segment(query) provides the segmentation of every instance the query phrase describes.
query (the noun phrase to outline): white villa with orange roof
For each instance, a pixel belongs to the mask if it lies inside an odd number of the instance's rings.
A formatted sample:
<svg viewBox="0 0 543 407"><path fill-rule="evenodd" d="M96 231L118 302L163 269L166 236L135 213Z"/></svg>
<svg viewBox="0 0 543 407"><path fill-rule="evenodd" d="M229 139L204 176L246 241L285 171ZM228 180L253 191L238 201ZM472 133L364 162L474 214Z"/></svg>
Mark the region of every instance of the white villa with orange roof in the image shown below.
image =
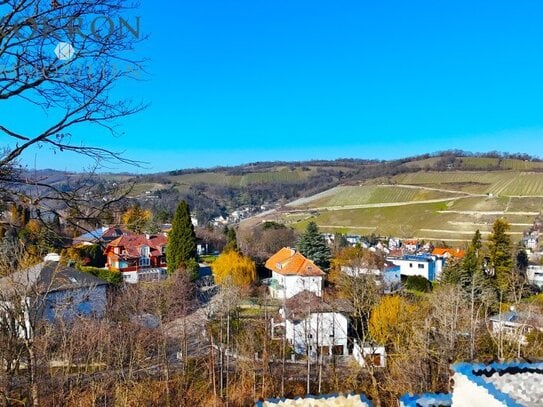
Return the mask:
<svg viewBox="0 0 543 407"><path fill-rule="evenodd" d="M303 291L307 291L312 292L320 298L322 294L323 281L325 274L322 270L311 261L292 248L284 247L275 254L265 263L265 267L272 272L272 277L268 281L270 294L273 298L284 299L288 299Z"/></svg>

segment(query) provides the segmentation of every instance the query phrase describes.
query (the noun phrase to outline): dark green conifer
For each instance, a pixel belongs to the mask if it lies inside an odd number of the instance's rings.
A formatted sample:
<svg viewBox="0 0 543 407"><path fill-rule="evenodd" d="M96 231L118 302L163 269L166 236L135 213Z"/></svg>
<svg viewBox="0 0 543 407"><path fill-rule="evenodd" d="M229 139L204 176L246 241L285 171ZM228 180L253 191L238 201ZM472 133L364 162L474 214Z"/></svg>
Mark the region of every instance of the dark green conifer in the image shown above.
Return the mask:
<svg viewBox="0 0 543 407"><path fill-rule="evenodd" d="M166 253L168 273L171 274L180 268L187 268L187 266L193 265L197 257L196 248L196 238L192 222L188 205L185 201L181 201L176 210L172 223L172 229L169 234Z"/></svg>
<svg viewBox="0 0 543 407"><path fill-rule="evenodd" d="M318 266L325 270L329 268L331 251L327 245L323 235L320 232L315 222L310 222L301 237L298 243L298 251L306 257L314 262Z"/></svg>

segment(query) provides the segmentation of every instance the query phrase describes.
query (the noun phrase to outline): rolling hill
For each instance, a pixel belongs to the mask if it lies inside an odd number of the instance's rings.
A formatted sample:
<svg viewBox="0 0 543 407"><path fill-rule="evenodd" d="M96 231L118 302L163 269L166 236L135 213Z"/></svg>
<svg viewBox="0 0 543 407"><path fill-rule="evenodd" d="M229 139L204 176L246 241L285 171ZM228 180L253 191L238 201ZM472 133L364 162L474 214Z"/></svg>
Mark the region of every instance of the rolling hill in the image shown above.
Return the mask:
<svg viewBox="0 0 543 407"><path fill-rule="evenodd" d="M526 170L527 164L520 160L507 160L507 170L477 170L418 171L365 181L355 185L342 185L312 196L294 201L282 209L280 219L298 229L302 229L309 220L317 222L324 231L350 233L387 235L459 242L469 240L477 228L484 234L488 234L494 220L498 217L506 218L511 225L511 234L520 238L522 232L530 227L535 217L541 214L543 206L543 173L538 172L540 162ZM469 168L478 165L483 167L490 162L483 157L479 163L475 157L469 157ZM497 160L490 163L495 166Z"/></svg>
<svg viewBox="0 0 543 407"><path fill-rule="evenodd" d="M136 200L156 213L172 213L181 198L188 201L192 211L203 224L215 216L229 214L240 208L249 207L258 212L262 206L275 209L266 215L244 222L245 226L271 219L284 222L301 230L310 219L314 220L326 231L334 231L427 238L432 240L467 241L478 227L486 234L495 218L503 216L512 224L511 233L518 236L531 225L534 217L541 213L543 202L543 161L529 156L492 153L484 154L473 154L460 151L450 151L389 161L352 159L316 160L301 162L261 162L231 167L175 170L171 172L139 175L126 173L118 174L97 174L87 180L84 175L48 170L38 171L38 177L62 190L68 190L74 182L82 179L104 185L118 184L130 188L129 199Z"/></svg>

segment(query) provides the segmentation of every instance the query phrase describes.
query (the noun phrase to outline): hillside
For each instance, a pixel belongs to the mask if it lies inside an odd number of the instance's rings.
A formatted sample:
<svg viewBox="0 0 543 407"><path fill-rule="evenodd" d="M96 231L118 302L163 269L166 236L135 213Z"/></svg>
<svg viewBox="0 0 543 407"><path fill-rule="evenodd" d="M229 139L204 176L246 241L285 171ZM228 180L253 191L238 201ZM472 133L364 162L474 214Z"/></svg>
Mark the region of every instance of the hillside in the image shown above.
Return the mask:
<svg viewBox="0 0 543 407"><path fill-rule="evenodd" d="M156 213L171 214L181 198L187 200L193 212L203 224L216 216L227 215L240 208L252 208L253 213L266 209L282 208L269 216L281 219L297 228L302 228L309 218L315 219L325 230L415 236L449 240L466 238L478 227L485 231L496 216L506 215L513 225L513 233L521 233L541 209L541 197L543 193L543 161L527 156L492 153L480 155L456 151L451 151L387 161L353 159L317 160L302 162L261 162L231 167L177 170L165 173L138 175L126 173L85 175L48 170L37 171L37 176L42 180L62 190L70 190L82 182L95 184L106 190L116 184L128 192L129 200L135 200Z"/></svg>
<svg viewBox="0 0 543 407"><path fill-rule="evenodd" d="M497 217L504 217L511 223L511 235L520 237L523 231L530 227L535 216L539 215L543 207L543 173L537 171L540 163L528 163L520 160L507 160L508 170L478 171L453 170L441 171L420 171L370 180L354 185L345 185L333 188L319 194L292 202L281 211L281 220L301 230L310 219L316 221L323 230L331 232L337 231L364 234L393 235L403 237L416 237L431 240L468 241L476 229L480 229L484 235L488 233L493 222ZM484 158L478 160L470 156L469 165L484 167L489 161ZM529 164L531 170L525 171Z"/></svg>

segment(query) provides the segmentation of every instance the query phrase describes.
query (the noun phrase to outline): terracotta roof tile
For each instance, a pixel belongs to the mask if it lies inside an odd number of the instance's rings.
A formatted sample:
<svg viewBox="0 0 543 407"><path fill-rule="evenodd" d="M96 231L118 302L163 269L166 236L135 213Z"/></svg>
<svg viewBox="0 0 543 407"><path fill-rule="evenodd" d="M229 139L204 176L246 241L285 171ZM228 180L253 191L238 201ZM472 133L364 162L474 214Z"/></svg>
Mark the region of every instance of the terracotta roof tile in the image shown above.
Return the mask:
<svg viewBox="0 0 543 407"><path fill-rule="evenodd" d="M444 256L447 254L450 256L457 258L463 258L465 254L465 251L461 249L457 248L434 248L432 252L432 255L440 256Z"/></svg>
<svg viewBox="0 0 543 407"><path fill-rule="evenodd" d="M310 260L305 257L294 249L285 247L281 249L271 257L268 260L265 264L265 267L270 270L278 273L284 275L319 276L324 276L325 274L321 269Z"/></svg>
<svg viewBox="0 0 543 407"><path fill-rule="evenodd" d="M166 236L162 235L153 235L148 238L144 235L124 235L109 243L106 249L106 253L110 251L115 247L122 247L126 252L125 257L140 257L140 248L144 246L148 246L152 255L157 255L162 252L162 247L166 246L167 242Z"/></svg>

